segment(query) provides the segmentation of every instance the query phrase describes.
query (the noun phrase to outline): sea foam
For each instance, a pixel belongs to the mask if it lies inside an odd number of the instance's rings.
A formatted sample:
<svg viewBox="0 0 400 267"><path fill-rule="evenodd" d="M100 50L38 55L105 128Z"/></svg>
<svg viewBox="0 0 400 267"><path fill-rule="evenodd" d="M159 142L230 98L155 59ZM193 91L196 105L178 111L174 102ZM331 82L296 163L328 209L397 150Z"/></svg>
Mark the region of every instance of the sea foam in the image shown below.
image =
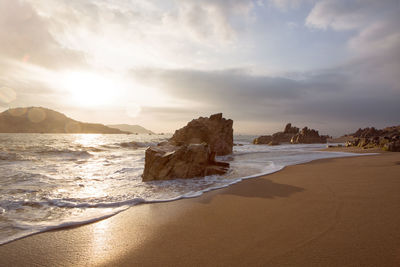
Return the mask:
<svg viewBox="0 0 400 267"><path fill-rule="evenodd" d="M230 170L226 175L189 179L178 179L170 181L154 181L143 183L140 178L143 171L145 149L149 146L165 140L169 136L143 135L102 135L0 134L0 172L3 176L0 182L0 245L29 235L57 228L88 223L114 215L134 205L179 200L177 199L197 197L209 191L226 187L244 180L276 172L289 165L303 163L317 159L350 156L357 154L317 151L326 145L288 145L274 146L252 145L250 137L239 137L234 141L240 145L234 147L233 155L217 158L230 163ZM19 158L26 159L20 162Z"/></svg>

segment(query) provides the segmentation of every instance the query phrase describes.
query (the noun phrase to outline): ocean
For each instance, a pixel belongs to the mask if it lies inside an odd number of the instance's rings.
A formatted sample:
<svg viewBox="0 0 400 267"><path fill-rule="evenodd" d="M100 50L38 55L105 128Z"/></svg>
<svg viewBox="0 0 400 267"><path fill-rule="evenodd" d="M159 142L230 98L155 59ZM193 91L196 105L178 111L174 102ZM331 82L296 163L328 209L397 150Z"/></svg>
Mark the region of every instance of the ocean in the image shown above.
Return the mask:
<svg viewBox="0 0 400 267"><path fill-rule="evenodd" d="M230 163L230 171L225 175L191 179L180 179L168 181L141 182L141 176L143 172L145 151L147 147L169 139L169 135L113 135L91 134L0 134L0 245L32 234L63 227L88 223L114 215L134 205L177 200L183 198L197 197L208 191L228 186L246 179L278 171L287 166L311 161L316 159L352 156L356 154L336 152L323 152L318 150L325 148L326 144L267 146L250 144L255 136L235 136L234 154L218 158Z"/></svg>

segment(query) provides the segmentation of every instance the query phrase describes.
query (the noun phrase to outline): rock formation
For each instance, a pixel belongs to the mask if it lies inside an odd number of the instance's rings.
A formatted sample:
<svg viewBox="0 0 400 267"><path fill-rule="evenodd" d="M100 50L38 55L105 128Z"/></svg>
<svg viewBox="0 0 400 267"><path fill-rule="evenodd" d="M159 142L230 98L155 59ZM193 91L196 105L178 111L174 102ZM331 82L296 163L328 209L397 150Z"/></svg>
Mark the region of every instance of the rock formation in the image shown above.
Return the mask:
<svg viewBox="0 0 400 267"><path fill-rule="evenodd" d="M228 120L222 117L222 113L210 115L210 118L205 118L201 117L190 122L186 126L181 129L177 130L169 141L171 143L176 145L185 144L194 144L207 143L210 147L211 152L214 152L218 155L227 155L232 153L233 141L233 121L229 119Z"/></svg>
<svg viewBox="0 0 400 267"><path fill-rule="evenodd" d="M229 164L221 162L216 162L214 158L215 154L211 153L208 145L204 143L202 144L193 144L178 146L174 146L170 144L148 148L146 151L145 160L145 167L143 175L143 181L158 180L167 180L177 178L191 178L217 174L219 175L224 174L228 170Z"/></svg>
<svg viewBox="0 0 400 267"><path fill-rule="evenodd" d="M317 130L309 129L306 127L301 130L303 131L299 131L299 128L293 126L289 122L285 127L283 132L278 132L271 135L261 136L253 140L253 144L259 144L278 145L281 143L290 143L294 144L305 143L326 143L327 136L320 136Z"/></svg>
<svg viewBox="0 0 400 267"><path fill-rule="evenodd" d="M160 143L156 146L146 149L144 174L142 175L143 181L160 180L166 180L180 178L187 178L202 177L215 174L220 175L226 173L229 167L228 163L214 161L216 155L226 155L232 153L233 143L233 121L222 118L222 113L213 115L208 118L201 117L188 123L188 125L177 131L169 141Z"/></svg>
<svg viewBox="0 0 400 267"><path fill-rule="evenodd" d="M292 126L289 122L285 127L283 132L279 132L272 134L274 135L269 135L261 136L253 140L253 144L263 144L274 145L278 145L281 143L288 143L290 142L292 137L299 132L299 128L295 127Z"/></svg>
<svg viewBox="0 0 400 267"><path fill-rule="evenodd" d="M291 138L291 143L294 144L302 144L321 143L326 143L327 141L327 136L320 136L318 131L317 131L313 129L308 129L308 127L304 127L302 130Z"/></svg>
<svg viewBox="0 0 400 267"><path fill-rule="evenodd" d="M265 135L254 139L253 142L253 144L269 144L272 140L272 135Z"/></svg>
<svg viewBox="0 0 400 267"><path fill-rule="evenodd" d="M373 127L369 128L361 129L361 128L354 133L349 135L349 136L353 137L353 140L347 141L346 144L347 147L355 146L367 149L368 148L373 148L378 147L388 151L396 152L400 152L400 126L392 126L394 127L389 127L379 130Z"/></svg>
<svg viewBox="0 0 400 267"><path fill-rule="evenodd" d="M299 128L292 126L291 123L289 123L285 126L284 133L285 134L297 134L299 132Z"/></svg>

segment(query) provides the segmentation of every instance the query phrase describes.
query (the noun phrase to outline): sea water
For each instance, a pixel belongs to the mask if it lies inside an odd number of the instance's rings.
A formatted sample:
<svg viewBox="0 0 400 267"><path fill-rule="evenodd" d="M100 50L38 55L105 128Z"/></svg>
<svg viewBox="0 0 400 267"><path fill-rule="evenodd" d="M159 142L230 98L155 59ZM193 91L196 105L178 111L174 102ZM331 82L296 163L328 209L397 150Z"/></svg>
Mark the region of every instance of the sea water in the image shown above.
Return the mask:
<svg viewBox="0 0 400 267"><path fill-rule="evenodd" d="M355 154L317 151L327 146L322 144L268 146L251 144L253 136L235 136L234 154L218 158L231 164L230 171L224 176L210 176L203 178L142 182L141 177L143 171L146 148L168 139L169 135L116 135L82 134L0 134L0 245L36 233L62 227L87 223L111 216L137 204L177 200L181 198L196 197L207 191L228 186L244 179L275 172L287 166L317 159L350 156Z"/></svg>

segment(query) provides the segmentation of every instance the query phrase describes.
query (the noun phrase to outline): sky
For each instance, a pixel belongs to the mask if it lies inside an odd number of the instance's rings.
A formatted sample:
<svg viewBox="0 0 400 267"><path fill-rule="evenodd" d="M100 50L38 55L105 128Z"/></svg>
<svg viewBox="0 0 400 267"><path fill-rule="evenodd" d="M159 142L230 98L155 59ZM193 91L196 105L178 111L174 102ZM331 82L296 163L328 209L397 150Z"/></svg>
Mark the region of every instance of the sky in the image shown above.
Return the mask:
<svg viewBox="0 0 400 267"><path fill-rule="evenodd" d="M235 134L268 134L281 130L288 121L299 127L307 126L318 129L322 133L337 136L368 126L382 127L400 124L400 0L145 0L0 0L0 111L13 107L42 106L56 110L78 120L108 124L124 123L141 125L156 132L172 132L194 118L223 112L224 117L233 119Z"/></svg>

